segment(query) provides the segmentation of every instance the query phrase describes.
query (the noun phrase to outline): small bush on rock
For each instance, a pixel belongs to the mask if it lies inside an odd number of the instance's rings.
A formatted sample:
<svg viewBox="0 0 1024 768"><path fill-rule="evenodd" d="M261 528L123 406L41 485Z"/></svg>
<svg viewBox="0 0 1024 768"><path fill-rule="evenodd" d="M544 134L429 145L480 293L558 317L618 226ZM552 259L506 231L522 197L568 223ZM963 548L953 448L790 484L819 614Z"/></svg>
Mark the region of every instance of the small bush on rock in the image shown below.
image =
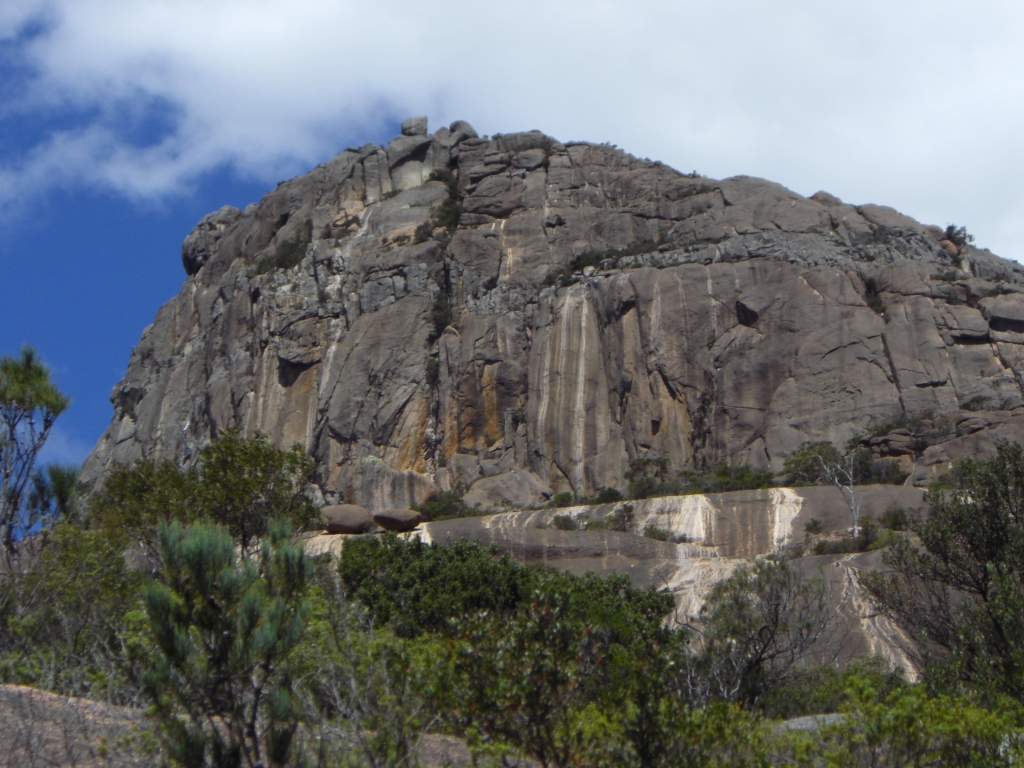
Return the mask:
<svg viewBox="0 0 1024 768"><path fill-rule="evenodd" d="M457 491L450 490L438 493L422 503L414 506L415 510L421 513L426 521L434 521L472 516L479 514L466 505Z"/></svg>
<svg viewBox="0 0 1024 768"><path fill-rule="evenodd" d="M575 517L568 515L556 515L552 520L551 525L557 529L565 531L575 531L580 529L580 524Z"/></svg>

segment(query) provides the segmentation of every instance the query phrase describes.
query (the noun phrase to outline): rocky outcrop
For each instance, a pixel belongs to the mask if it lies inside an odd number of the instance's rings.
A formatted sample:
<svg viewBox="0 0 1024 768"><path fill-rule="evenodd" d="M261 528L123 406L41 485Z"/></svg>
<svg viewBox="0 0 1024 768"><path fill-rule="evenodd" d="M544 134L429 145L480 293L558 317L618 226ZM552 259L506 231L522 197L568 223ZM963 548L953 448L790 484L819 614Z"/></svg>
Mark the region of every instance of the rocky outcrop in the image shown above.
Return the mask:
<svg viewBox="0 0 1024 768"><path fill-rule="evenodd" d="M1024 299L1021 266L947 239L945 233L877 205L851 206L823 192L808 199L770 182L745 176L719 181L685 174L605 145L560 142L537 131L481 138L463 121L429 134L424 120L412 119L389 145L351 148L240 211L227 207L203 219L182 247L187 278L178 296L163 306L133 352L126 376L113 390L114 418L82 469L85 480L98 481L111 467L149 457L188 463L223 429L264 432L281 445L302 444L318 459L317 488L328 503L357 503L372 511L412 505L447 487L475 494L481 504L517 503L564 491L586 496L603 487L622 487L630 459L651 454L667 457L674 469L710 467L722 459L776 471L804 441L864 439L877 455L897 458L920 484L945 471L956 457L986 454L998 440L1024 438ZM523 479L521 497L499 477Z"/></svg>

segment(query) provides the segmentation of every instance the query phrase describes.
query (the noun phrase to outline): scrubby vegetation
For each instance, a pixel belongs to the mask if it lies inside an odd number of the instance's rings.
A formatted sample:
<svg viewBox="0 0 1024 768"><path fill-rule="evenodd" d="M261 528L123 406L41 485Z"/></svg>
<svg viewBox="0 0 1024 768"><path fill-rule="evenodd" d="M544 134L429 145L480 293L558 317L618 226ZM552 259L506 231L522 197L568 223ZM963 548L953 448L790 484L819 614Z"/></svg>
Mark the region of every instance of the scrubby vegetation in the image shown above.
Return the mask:
<svg viewBox="0 0 1024 768"><path fill-rule="evenodd" d="M264 255L256 264L255 275L261 275L276 269L290 269L296 267L304 257L308 246L312 241L312 220L307 220L305 224L297 229L292 238L278 243L273 253Z"/></svg>
<svg viewBox="0 0 1024 768"><path fill-rule="evenodd" d="M427 521L433 521L478 515L478 512L470 508L464 503L460 494L454 490L440 492L418 505L414 507Z"/></svg>
<svg viewBox="0 0 1024 768"><path fill-rule="evenodd" d="M451 297L446 291L439 291L436 295L432 307L432 312L431 316L433 327L434 338L439 338L447 327L452 323Z"/></svg>
<svg viewBox="0 0 1024 768"><path fill-rule="evenodd" d="M40 532L13 538L0 583L0 678L57 692L148 708L153 731L148 762L195 766L413 766L424 732L446 733L467 742L478 765L529 756L543 766L804 766L1019 765L1024 721L1024 448L1004 445L994 459L958 464L950 490L930 495L931 515L918 519L895 507L880 518L888 533L863 520L859 537L893 536L886 571L861 577L878 607L922 640L924 683L912 685L874 656L842 668L833 663L841 629L828 580L781 554L747 563L712 588L698 616L679 616L669 593L632 587L627 576L580 576L521 564L470 541L428 545L391 534L348 538L340 558L308 559L295 536L316 514L303 492L312 466L300 450L281 451L264 440L230 433L204 450L195 469L150 462L121 470L83 504L66 494L63 473L40 473L34 503L48 518ZM809 731L785 729L773 718L840 712L840 716ZM636 465L634 479L666 482L666 463L653 457ZM727 466L700 483L747 484L749 473ZM607 530L630 529L632 508L624 504L600 523ZM457 497L439 496L430 509L437 518L458 510Z"/></svg>
<svg viewBox="0 0 1024 768"><path fill-rule="evenodd" d="M545 277L544 285L549 286L555 285L562 286L575 274L580 273L587 267L604 268L615 268L621 259L630 256L656 251L665 241L660 240L638 240L620 249L610 248L604 251L589 251L576 255L565 266L554 269Z"/></svg>
<svg viewBox="0 0 1024 768"><path fill-rule="evenodd" d="M844 457L833 444L826 442L814 442L801 445L797 452L785 462L780 478L782 485L796 487L824 484L830 484L828 469L846 461L850 462L853 481L857 485L874 484L902 484L907 476L900 468L898 462L893 459L875 459L870 449L865 448L855 449Z"/></svg>
<svg viewBox="0 0 1024 768"><path fill-rule="evenodd" d="M969 234L964 226L957 227L955 224L948 224L944 232L945 238L951 242L959 248L962 248L973 243L975 239L973 235Z"/></svg>
<svg viewBox="0 0 1024 768"><path fill-rule="evenodd" d="M440 181L448 187L449 197L431 210L430 218L425 222L419 225L415 231L414 243L422 243L429 239L436 228L443 228L450 235L456 231L462 214L462 207L459 201L458 181L450 170L433 170L429 177L429 181Z"/></svg>
<svg viewBox="0 0 1024 768"><path fill-rule="evenodd" d="M233 449L218 457L216 443L195 476L156 465L120 473L118 486L79 519L54 525L42 549L46 559L4 585L3 678L127 703L151 703L163 755L182 766L263 761L264 765L413 764L419 739L427 729L464 738L479 757L522 754L546 765L855 765L876 753L935 763L1012 765L1021 721L1016 683L950 674L950 662L968 670L962 654L931 666L927 686L912 686L873 657L846 668L812 662L827 647L837 627L827 584L783 559L762 558L715 586L694 623L679 623L671 597L654 589L635 590L624 576L598 578L525 567L478 544L427 545L390 535L349 539L339 561L310 562L286 536L297 524L268 523L258 547L239 545L245 531L191 498L227 455L241 471L263 455L235 435ZM156 569L124 567L125 526L105 527L137 507L127 499L143 502L132 536L154 525ZM770 719L837 711L846 715L816 732L778 730ZM609 530L629 528L626 504L603 524ZM53 630L74 616L79 646ZM278 482L293 477L286 456L278 456ZM45 590L48 599L34 603L25 597ZM904 519L895 511L885 519L902 526ZM901 589L885 581L879 595Z"/></svg>
<svg viewBox="0 0 1024 768"><path fill-rule="evenodd" d="M771 487L774 483L774 475L769 472L755 472L746 465L733 465L726 461L719 462L710 473L699 473L685 470L672 474L669 469L668 460L663 457L649 455L636 458L631 461L626 475L630 496L636 499L658 496L715 493Z"/></svg>

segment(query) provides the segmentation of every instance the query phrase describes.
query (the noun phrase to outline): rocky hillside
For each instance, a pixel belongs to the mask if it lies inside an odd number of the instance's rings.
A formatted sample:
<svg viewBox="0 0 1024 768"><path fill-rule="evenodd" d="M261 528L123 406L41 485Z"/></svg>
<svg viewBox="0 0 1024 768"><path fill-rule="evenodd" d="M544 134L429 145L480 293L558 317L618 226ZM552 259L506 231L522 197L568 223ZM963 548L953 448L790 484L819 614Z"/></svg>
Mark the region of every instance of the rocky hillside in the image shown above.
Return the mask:
<svg viewBox="0 0 1024 768"><path fill-rule="evenodd" d="M563 490L586 496L603 487L622 488L629 461L639 456L665 456L673 468L707 468L724 459L774 471L805 441L862 439L879 457L897 457L918 485L946 470L955 457L984 454L1001 438L1024 439L1024 268L880 205L851 206L822 191L808 199L768 181L743 176L719 181L630 156L614 146L560 142L537 131L481 138L463 121L429 134L425 119L412 119L386 147L350 148L303 176L283 183L244 211L226 207L204 218L183 243L186 278L179 295L163 306L133 352L126 376L112 391L113 421L86 462L82 477L95 482L112 466L155 456L186 463L222 429L262 430L282 444L303 443L319 459L318 485L325 501L359 503L372 508L400 506L451 486L466 490L482 505L527 504Z"/></svg>

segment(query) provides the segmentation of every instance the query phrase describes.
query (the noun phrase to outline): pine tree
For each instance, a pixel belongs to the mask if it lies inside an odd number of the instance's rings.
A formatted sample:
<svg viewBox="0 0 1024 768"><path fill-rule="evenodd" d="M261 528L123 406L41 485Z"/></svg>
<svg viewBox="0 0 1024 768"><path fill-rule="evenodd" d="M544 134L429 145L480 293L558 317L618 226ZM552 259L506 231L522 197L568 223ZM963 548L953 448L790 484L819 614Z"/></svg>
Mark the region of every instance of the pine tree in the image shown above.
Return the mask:
<svg viewBox="0 0 1024 768"><path fill-rule="evenodd" d="M5 357L0 360L0 541L9 560L16 552L16 540L38 522L23 510L25 491L32 478L37 455L45 442L56 419L69 406L69 399L51 382L49 370L39 361L32 347L24 346L20 358Z"/></svg>
<svg viewBox="0 0 1024 768"><path fill-rule="evenodd" d="M257 557L240 556L226 527L201 523L186 528L175 523L162 526L158 534L163 578L145 592L145 605L159 654L154 669L145 676L145 684L163 728L168 753L176 763L189 767L234 768L284 764L288 759L298 722L298 710L289 673L289 657L303 636L309 610L305 595L312 568L299 543L289 543L287 525L272 524Z"/></svg>

